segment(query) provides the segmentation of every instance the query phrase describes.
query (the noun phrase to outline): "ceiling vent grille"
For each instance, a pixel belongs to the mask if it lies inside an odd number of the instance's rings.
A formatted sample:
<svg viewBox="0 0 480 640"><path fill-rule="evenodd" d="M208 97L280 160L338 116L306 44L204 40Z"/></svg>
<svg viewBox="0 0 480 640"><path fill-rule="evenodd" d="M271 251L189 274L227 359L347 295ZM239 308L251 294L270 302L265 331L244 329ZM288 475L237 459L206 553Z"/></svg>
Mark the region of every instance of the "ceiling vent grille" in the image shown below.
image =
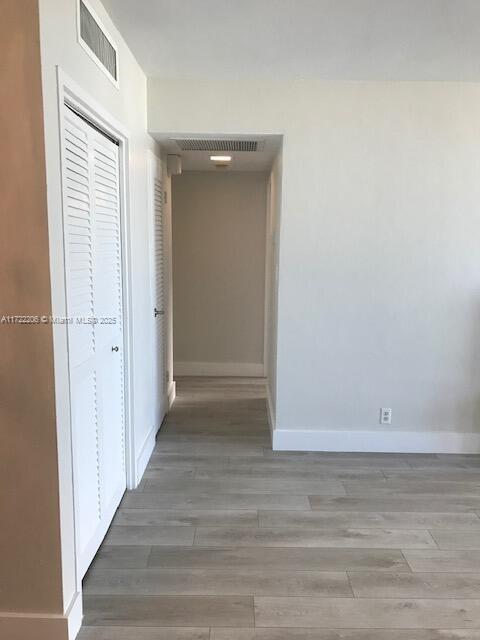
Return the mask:
<svg viewBox="0 0 480 640"><path fill-rule="evenodd" d="M106 33L104 28L97 16L84 0L79 0L79 18L78 22L79 36L79 41L90 56L114 83L118 86L118 57L117 48Z"/></svg>
<svg viewBox="0 0 480 640"><path fill-rule="evenodd" d="M258 152L263 151L264 147L265 141L261 140L233 139L174 139L175 143L179 146L182 151L194 151L217 152Z"/></svg>

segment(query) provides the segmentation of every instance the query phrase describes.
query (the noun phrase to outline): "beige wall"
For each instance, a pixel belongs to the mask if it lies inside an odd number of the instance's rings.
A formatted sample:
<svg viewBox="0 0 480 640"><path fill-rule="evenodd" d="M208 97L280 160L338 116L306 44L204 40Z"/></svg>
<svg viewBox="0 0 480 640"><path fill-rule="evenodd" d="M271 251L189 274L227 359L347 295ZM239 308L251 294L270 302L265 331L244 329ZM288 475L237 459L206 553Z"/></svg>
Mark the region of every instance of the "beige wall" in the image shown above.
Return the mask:
<svg viewBox="0 0 480 640"><path fill-rule="evenodd" d="M240 172L220 173L208 172L187 172L173 178L173 287L174 317L174 356L176 373L217 373L263 375L265 280L266 205L267 174L255 172Z"/></svg>
<svg viewBox="0 0 480 640"><path fill-rule="evenodd" d="M61 573L57 452L54 394L52 330L49 324L0 324L0 574L0 637L14 637L7 632L2 612L63 613ZM51 314L43 125L37 2L29 0L1 3L0 40L2 44L2 117L0 121L0 138L2 142L2 164L0 175L2 229L0 235L0 315L47 315ZM43 637L39 627L38 638Z"/></svg>

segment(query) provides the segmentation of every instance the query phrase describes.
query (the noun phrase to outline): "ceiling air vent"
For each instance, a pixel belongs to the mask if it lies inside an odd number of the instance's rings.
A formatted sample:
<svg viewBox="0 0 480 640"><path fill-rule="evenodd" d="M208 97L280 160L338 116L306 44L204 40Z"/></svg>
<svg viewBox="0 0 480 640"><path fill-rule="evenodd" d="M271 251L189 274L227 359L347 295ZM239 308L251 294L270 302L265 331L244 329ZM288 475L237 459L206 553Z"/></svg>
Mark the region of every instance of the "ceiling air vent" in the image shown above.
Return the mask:
<svg viewBox="0 0 480 640"><path fill-rule="evenodd" d="M263 151L265 140L229 139L195 139L189 138L187 139L174 139L175 143L179 146L182 151L194 151L217 152L258 152Z"/></svg>
<svg viewBox="0 0 480 640"><path fill-rule="evenodd" d="M88 54L105 73L116 86L118 86L118 53L117 48L103 26L99 18L85 0L78 0L78 37L80 43Z"/></svg>

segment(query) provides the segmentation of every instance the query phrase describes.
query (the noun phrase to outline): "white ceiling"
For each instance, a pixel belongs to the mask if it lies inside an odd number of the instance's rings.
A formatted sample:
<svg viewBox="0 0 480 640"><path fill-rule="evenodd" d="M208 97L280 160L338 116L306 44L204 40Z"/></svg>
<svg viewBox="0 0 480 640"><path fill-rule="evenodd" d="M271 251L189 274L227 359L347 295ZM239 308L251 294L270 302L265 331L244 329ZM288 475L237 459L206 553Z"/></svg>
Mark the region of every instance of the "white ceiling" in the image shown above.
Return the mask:
<svg viewBox="0 0 480 640"><path fill-rule="evenodd" d="M106 8L148 76L198 78L250 77L403 80L480 80L480 0L102 0Z"/></svg>
<svg viewBox="0 0 480 640"><path fill-rule="evenodd" d="M278 135L258 136L253 136L254 139L261 139L264 143L262 151L253 152L214 152L192 151L182 151L174 140L175 135L169 134L152 134L160 143L164 151L170 154L182 156L182 165L183 171L268 171L271 167L276 154L281 145L282 137ZM224 168L218 169L210 159L210 155L230 155L233 160ZM243 139L252 137L231 135L225 136L203 136L195 134L190 137L207 139L213 138ZM187 138L191 136L183 133L178 137Z"/></svg>

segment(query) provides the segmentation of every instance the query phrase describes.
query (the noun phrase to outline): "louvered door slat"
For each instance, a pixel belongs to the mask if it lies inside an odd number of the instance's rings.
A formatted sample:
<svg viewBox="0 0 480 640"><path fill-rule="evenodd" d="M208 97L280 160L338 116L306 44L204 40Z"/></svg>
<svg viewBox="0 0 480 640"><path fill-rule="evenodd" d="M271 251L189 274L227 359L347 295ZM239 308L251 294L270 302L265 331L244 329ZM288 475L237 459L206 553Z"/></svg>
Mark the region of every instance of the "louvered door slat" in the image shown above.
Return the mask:
<svg viewBox="0 0 480 640"><path fill-rule="evenodd" d="M108 421L104 421L103 487L102 499L106 509L117 501L118 487L124 483L125 473L124 407L123 392L124 385L123 368L123 314L122 309L123 301L121 265L121 226L120 213L118 148L110 141L99 134L95 132L92 149L92 163L94 179L94 194L96 261L95 300L96 316L106 319L106 324L100 324L96 326L97 341L104 354L102 373L104 386L109 392L102 395L102 409L104 416L108 416ZM120 349L112 352L112 346Z"/></svg>
<svg viewBox="0 0 480 640"><path fill-rule="evenodd" d="M73 322L68 327L69 356L76 521L76 536L79 575L84 574L107 530L125 488L125 469L123 365L123 318L118 147L112 142L65 107L64 112L63 144L64 234L65 238L67 311ZM119 348L112 352L112 346Z"/></svg>
<svg viewBox="0 0 480 640"><path fill-rule="evenodd" d="M96 351L94 325L88 321L94 315L94 269L93 208L91 189L92 180L89 167L89 133L79 119L65 110L63 138L64 184L64 231L65 235L67 311L73 322L68 328L69 360L73 449L74 459L76 526L76 542L79 561L83 563L88 556L91 542L101 524L101 507L100 470L98 440L99 436L98 393L97 377L95 365Z"/></svg>
<svg viewBox="0 0 480 640"><path fill-rule="evenodd" d="M153 316L153 339L154 343L153 366L154 393L155 401L154 418L157 429L159 428L167 409L166 405L167 387L166 381L167 363L166 334L166 305L164 249L164 201L163 186L161 176L161 168L159 160L152 155L150 159L150 175L151 223L150 227L151 275L152 302L156 312Z"/></svg>
<svg viewBox="0 0 480 640"><path fill-rule="evenodd" d="M74 124L71 117L67 116L64 141L64 158L66 171L77 173L79 165L85 168L82 172L84 180L85 192L81 201L78 197L78 192L70 190L68 178L65 193L66 219L65 223L67 263L67 282L74 269L76 281L80 284L80 288L67 288L67 307L77 314L93 315L93 254L91 213L91 201L88 189L89 179L88 135ZM75 331L71 331L69 337L69 347L71 361L74 367L95 354L94 330L92 325L78 323L75 327ZM71 318L76 323L78 318Z"/></svg>

